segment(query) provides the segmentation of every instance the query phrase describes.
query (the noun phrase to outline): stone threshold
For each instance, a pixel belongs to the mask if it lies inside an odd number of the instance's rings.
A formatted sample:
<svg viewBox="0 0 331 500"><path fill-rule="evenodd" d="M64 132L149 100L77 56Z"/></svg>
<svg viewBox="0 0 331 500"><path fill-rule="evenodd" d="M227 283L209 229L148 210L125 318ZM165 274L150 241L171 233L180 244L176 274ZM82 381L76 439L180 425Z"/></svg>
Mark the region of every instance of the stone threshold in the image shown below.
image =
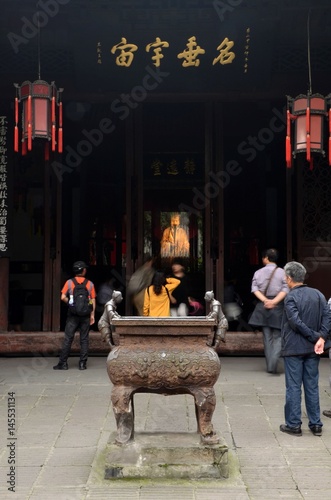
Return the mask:
<svg viewBox="0 0 331 500"><path fill-rule="evenodd" d="M12 332L0 332L0 355L28 355L57 356L61 347L63 338L63 332ZM263 355L263 337L261 332L233 332L229 331L226 336L226 342L221 344L218 353L221 355L239 355L250 356ZM106 355L109 351L108 346L102 341L100 333L91 330L90 335L90 345L89 349L90 355ZM80 350L79 339L79 335L77 332L72 347L71 354L78 354Z"/></svg>

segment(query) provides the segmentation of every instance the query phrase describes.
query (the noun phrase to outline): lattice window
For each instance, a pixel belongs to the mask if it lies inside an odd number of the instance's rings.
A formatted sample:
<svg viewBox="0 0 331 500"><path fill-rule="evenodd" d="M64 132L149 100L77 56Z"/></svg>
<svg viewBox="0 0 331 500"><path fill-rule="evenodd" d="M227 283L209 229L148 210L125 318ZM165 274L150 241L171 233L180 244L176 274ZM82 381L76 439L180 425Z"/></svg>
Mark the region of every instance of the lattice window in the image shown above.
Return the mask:
<svg viewBox="0 0 331 500"><path fill-rule="evenodd" d="M321 157L320 159L314 159L314 167L311 172L308 167L304 168L302 174L302 222L303 232L302 237L304 241L315 241L320 240L327 241L331 241L331 169L326 160Z"/></svg>
<svg viewBox="0 0 331 500"><path fill-rule="evenodd" d="M307 49L303 46L298 47L292 46L280 46L274 54L272 65L273 71L278 72L306 71L308 67L307 56ZM331 47L322 44L321 47L317 48L311 50L311 65L313 71L331 70Z"/></svg>
<svg viewBox="0 0 331 500"><path fill-rule="evenodd" d="M38 61L38 57L36 47L29 47L27 46L16 54L13 54L13 52L7 48L1 47L0 50L0 74L22 74L31 75L31 71L34 76L30 77L37 79ZM44 78L46 73L61 74L74 74L74 59L72 51L66 48L50 48L42 50L41 55L41 67L42 71L41 77Z"/></svg>

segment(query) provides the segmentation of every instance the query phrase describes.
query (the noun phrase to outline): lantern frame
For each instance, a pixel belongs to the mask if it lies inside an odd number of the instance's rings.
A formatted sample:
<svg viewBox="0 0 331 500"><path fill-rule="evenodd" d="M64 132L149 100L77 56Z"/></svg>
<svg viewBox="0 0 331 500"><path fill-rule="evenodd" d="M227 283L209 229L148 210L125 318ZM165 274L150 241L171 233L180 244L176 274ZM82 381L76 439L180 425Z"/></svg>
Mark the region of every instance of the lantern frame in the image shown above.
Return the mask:
<svg viewBox="0 0 331 500"><path fill-rule="evenodd" d="M21 151L23 156L32 150L32 142L36 139L46 139L45 148L45 158L48 159L49 155L49 145L51 144L51 151L62 153L63 148L62 109L61 94L64 89L57 89L55 82L48 83L39 79L33 82L25 81L20 85L14 84L16 89L15 108L15 119L14 148L15 152L19 152L19 135L21 135ZM21 134L19 131L19 109L21 103Z"/></svg>
<svg viewBox="0 0 331 500"><path fill-rule="evenodd" d="M287 96L287 122L286 145L286 167L291 169L293 161L299 153L305 153L307 162L310 164L310 169L313 169L313 154L317 153L325 157L324 142L324 119L328 117L329 125L329 165L331 165L331 122L330 105L330 95L325 97L320 94L311 94L301 94L294 98Z"/></svg>

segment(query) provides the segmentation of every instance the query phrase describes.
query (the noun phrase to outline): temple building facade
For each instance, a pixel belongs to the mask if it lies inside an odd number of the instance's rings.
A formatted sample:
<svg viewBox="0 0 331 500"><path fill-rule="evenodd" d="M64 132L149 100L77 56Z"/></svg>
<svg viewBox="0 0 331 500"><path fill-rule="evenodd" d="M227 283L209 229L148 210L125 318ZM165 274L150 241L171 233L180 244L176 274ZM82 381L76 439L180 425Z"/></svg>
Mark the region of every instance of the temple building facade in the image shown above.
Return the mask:
<svg viewBox="0 0 331 500"><path fill-rule="evenodd" d="M308 270L308 284L321 290L328 299L331 294L331 127L330 99L331 6L328 0L289 2L285 0L164 1L46 0L37 4L29 0L5 0L2 7L0 49L0 179L0 336L16 332L62 332L66 311L60 303L60 291L76 259L88 262L88 276L98 287L111 278L124 297L119 313L131 316L135 311L125 290L132 273L153 255L156 267L170 272L173 259L181 259L185 267L191 296L204 305L205 290L212 290L221 303L227 298L228 285L235 289L242 311L242 321L231 323L233 329L244 332L254 305L250 290L252 276L261 264L261 251L269 246L279 249L281 267L289 260L299 260Z"/></svg>

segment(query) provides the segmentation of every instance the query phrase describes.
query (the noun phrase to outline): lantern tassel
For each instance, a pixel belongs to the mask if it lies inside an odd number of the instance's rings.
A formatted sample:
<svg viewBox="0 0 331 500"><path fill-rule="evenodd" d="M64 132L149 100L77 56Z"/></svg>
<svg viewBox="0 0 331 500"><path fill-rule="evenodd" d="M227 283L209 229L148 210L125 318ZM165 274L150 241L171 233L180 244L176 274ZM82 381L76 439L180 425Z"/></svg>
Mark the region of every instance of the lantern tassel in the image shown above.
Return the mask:
<svg viewBox="0 0 331 500"><path fill-rule="evenodd" d="M18 99L16 96L15 101L15 122L16 126L18 123L18 114L19 110L18 108L19 106Z"/></svg>
<svg viewBox="0 0 331 500"><path fill-rule="evenodd" d="M62 102L60 102L59 105L59 127L63 128L62 127L62 115L63 111Z"/></svg>
<svg viewBox="0 0 331 500"><path fill-rule="evenodd" d="M306 142L306 146L307 150L306 155L307 161L310 162L311 158L311 143L310 134L307 134Z"/></svg>
<svg viewBox="0 0 331 500"><path fill-rule="evenodd" d="M52 151L55 151L56 137L56 128L54 123L52 126Z"/></svg>
<svg viewBox="0 0 331 500"><path fill-rule="evenodd" d="M63 152L63 130L61 126L58 131L58 152L61 153Z"/></svg>
<svg viewBox="0 0 331 500"><path fill-rule="evenodd" d="M51 119L52 123L55 123L55 98L53 95L52 100L51 115Z"/></svg>
<svg viewBox="0 0 331 500"><path fill-rule="evenodd" d="M291 139L290 116L290 112L291 111L287 110L287 126L286 145L286 164L287 168L291 168L292 166L292 156L291 143Z"/></svg>
<svg viewBox="0 0 331 500"><path fill-rule="evenodd" d="M291 146L291 140L289 136L286 136L286 164L287 168L291 168L292 167Z"/></svg>
<svg viewBox="0 0 331 500"><path fill-rule="evenodd" d="M19 152L19 138L18 127L19 126L15 125L14 132L14 150L15 152Z"/></svg>

